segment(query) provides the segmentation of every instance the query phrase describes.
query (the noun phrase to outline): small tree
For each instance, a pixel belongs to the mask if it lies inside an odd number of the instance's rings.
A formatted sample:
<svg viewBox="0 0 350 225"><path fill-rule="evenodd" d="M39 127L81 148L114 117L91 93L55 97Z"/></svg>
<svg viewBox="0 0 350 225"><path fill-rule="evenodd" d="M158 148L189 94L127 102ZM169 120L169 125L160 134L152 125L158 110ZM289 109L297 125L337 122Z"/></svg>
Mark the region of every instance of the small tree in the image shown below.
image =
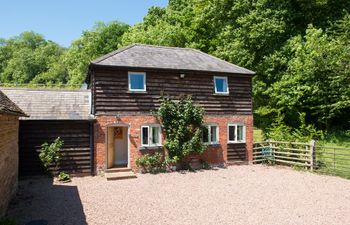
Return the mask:
<svg viewBox="0 0 350 225"><path fill-rule="evenodd" d="M62 147L64 143L63 140L60 139L60 137L57 137L54 142L49 145L47 142L41 145L41 151L39 155L39 157L44 166L47 170L49 169L50 165L54 165L54 166L56 170L61 159L61 155L60 150Z"/></svg>
<svg viewBox="0 0 350 225"><path fill-rule="evenodd" d="M179 101L173 101L167 97L162 97L160 108L157 113L161 120L165 131L166 140L165 141L165 147L168 151L169 158L176 161L180 160L189 155L195 153L199 154L205 152L206 146L202 142L203 119L204 115L204 110L199 106L194 105L191 96L181 96Z"/></svg>

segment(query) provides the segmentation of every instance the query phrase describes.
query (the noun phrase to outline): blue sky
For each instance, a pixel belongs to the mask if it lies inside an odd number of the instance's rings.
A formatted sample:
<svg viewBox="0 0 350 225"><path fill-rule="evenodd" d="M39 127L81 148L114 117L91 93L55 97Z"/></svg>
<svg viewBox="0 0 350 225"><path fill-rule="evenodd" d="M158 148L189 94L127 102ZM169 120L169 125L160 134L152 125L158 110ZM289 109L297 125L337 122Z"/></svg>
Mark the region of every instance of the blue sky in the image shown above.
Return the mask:
<svg viewBox="0 0 350 225"><path fill-rule="evenodd" d="M69 46L72 40L79 38L83 30L91 29L96 21L101 21L106 22L117 19L128 24L132 25L141 21L146 14L149 7L154 6L166 6L169 0L77 0L57 0L53 1L49 0L1 0L0 5L0 38L9 38L17 35L24 31L34 31L43 35L48 39L56 42L65 47Z"/></svg>

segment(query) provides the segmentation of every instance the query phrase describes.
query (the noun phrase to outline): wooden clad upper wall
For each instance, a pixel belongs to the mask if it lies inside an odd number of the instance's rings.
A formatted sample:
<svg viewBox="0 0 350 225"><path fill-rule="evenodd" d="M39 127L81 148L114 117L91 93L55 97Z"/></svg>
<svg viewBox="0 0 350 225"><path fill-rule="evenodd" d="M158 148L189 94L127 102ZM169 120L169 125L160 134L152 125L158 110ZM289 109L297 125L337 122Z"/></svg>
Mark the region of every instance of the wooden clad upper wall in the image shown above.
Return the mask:
<svg viewBox="0 0 350 225"><path fill-rule="evenodd" d="M91 85L93 94L93 104L95 115L140 114L149 113L156 110L159 106L161 94L168 95L175 99L182 94L190 94L195 102L201 105L205 109L207 114L227 114L248 115L252 115L252 93L251 76L244 75L208 73L202 73L198 72L194 73L185 72L185 78L180 78L180 72L174 71L137 71L146 72L146 93L137 93L128 91L128 70L120 69L95 68L91 81ZM229 95L221 95L215 94L213 76L228 76ZM131 69L129 71L136 71Z"/></svg>

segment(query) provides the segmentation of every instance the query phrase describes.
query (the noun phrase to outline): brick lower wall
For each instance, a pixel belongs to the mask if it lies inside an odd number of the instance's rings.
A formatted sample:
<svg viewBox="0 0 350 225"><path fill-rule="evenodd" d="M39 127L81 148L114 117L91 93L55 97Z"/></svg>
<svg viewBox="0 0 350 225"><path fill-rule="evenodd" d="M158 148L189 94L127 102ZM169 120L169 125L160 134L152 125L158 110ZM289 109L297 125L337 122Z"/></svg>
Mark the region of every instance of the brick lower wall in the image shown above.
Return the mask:
<svg viewBox="0 0 350 225"><path fill-rule="evenodd" d="M140 133L141 125L146 124L161 124L155 116L122 116L118 117L114 116L97 116L94 126L94 164L96 168L96 173L106 170L106 148L105 141L106 143L107 126L119 123L120 124L129 124L130 141L129 143L130 159L130 166L135 172L137 169L134 161L146 151L139 151L140 143ZM227 127L228 123L233 123L237 122L245 124L246 128L246 140L247 160L252 161L253 135L253 116L237 116L233 115L215 116L208 115L204 117L205 123L214 123L218 125L219 129L219 145L209 146L208 149L201 158L211 164L222 164L227 162Z"/></svg>
<svg viewBox="0 0 350 225"><path fill-rule="evenodd" d="M18 117L10 116L0 115L0 179L1 183L0 188L0 217L3 216L11 199L16 192L17 188L18 174L18 125L19 127Z"/></svg>

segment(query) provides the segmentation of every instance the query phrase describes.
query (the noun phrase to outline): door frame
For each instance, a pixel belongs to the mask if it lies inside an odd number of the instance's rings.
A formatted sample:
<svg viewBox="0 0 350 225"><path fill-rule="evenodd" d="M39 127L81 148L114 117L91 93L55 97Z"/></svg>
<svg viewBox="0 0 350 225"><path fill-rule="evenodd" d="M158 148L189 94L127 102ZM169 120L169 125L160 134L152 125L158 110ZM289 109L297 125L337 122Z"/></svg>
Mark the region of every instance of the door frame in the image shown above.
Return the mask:
<svg viewBox="0 0 350 225"><path fill-rule="evenodd" d="M105 166L106 164L105 168L107 169L111 169L108 166L108 160L109 156L108 151L108 133L109 128L119 127L126 128L127 128L127 154L128 158L127 163L127 168L131 168L130 165L130 124L121 124L117 123L119 124L110 124L106 125L105 143ZM115 154L114 151L113 149L113 154Z"/></svg>

